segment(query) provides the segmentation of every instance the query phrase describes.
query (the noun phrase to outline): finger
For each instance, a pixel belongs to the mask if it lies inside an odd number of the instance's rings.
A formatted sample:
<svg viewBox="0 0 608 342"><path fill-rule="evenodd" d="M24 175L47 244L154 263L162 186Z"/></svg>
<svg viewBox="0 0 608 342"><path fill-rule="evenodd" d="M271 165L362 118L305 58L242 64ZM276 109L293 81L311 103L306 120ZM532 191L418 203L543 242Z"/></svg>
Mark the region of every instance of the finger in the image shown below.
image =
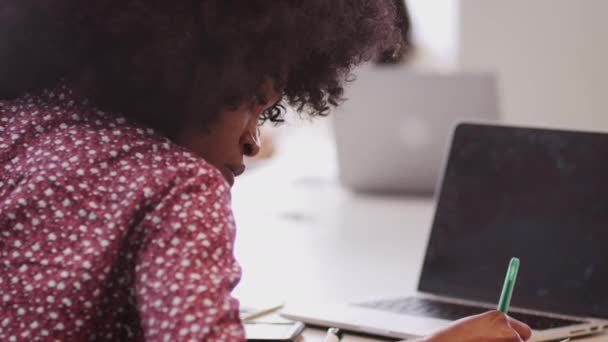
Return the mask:
<svg viewBox="0 0 608 342"><path fill-rule="evenodd" d="M526 324L510 317L508 317L508 324L518 333L522 340L526 341L531 337L532 333L532 331L530 327Z"/></svg>

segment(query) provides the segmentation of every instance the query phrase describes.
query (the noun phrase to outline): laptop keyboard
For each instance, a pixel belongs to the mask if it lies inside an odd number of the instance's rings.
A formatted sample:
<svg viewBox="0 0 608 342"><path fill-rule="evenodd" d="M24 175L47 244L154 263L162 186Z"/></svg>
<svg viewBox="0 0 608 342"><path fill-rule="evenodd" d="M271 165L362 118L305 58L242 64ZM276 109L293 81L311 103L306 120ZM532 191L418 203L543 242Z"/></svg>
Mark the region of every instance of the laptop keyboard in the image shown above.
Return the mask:
<svg viewBox="0 0 608 342"><path fill-rule="evenodd" d="M429 317L451 320L456 320L467 316L479 314L488 311L488 309L479 307L450 303L414 297L360 303L355 305L379 310L407 314L414 314ZM582 321L578 321L568 320L515 312L509 312L509 316L526 323L533 329L538 330L543 330L582 323Z"/></svg>

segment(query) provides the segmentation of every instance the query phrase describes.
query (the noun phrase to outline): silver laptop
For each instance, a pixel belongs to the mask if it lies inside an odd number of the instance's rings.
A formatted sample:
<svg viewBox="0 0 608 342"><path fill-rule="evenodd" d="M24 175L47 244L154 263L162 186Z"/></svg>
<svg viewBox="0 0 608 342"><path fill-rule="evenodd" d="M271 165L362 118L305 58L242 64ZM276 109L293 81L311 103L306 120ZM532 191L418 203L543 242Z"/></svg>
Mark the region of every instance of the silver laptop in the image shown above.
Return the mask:
<svg viewBox="0 0 608 342"><path fill-rule="evenodd" d="M608 134L537 129L475 124L461 124L455 130L441 186L438 192L434 219L418 284L418 293L411 296L349 303L312 305L305 308L288 306L284 314L288 318L323 326L334 326L349 330L397 338L426 336L460 318L496 308L509 259L514 256L521 258L521 266L514 292L510 315L529 324L533 330L532 341L545 341L600 332L608 329L608 180Z"/></svg>
<svg viewBox="0 0 608 342"><path fill-rule="evenodd" d="M358 71L356 81L349 84L344 94L348 99L333 117L337 151L340 182L355 191L386 192L430 193L435 190L443 160L447 151L452 130L456 122L464 120L483 122L494 122L499 116L496 79L490 74L466 72L438 73L414 71L402 67L388 66L368 66Z"/></svg>

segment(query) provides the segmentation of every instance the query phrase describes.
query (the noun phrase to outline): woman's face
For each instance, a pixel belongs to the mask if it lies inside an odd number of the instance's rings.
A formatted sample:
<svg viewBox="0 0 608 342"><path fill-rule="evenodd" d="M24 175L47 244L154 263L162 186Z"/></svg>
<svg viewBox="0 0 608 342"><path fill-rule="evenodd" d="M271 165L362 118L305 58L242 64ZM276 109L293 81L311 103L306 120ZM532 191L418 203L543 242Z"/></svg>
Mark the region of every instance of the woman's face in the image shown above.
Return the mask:
<svg viewBox="0 0 608 342"><path fill-rule="evenodd" d="M244 157L254 157L259 151L260 147L259 124L260 115L265 111L273 106L281 99L280 95L273 90L271 86L265 86L267 103L263 104L245 104L234 110L224 110L219 117L209 128L208 132L203 134L185 131L180 137L178 143L193 150L211 164L220 170L227 181L232 187L235 177L245 172Z"/></svg>

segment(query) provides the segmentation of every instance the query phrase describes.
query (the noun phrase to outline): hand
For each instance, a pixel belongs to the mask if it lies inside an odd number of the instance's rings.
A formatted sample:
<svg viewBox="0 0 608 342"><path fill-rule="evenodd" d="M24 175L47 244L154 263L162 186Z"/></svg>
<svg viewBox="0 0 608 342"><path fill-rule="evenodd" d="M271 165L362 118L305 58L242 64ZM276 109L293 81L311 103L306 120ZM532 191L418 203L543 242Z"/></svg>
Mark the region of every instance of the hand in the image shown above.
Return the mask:
<svg viewBox="0 0 608 342"><path fill-rule="evenodd" d="M531 336L532 332L529 326L506 315L498 311L491 311L482 314L461 319L455 322L447 328L430 337L421 340L425 342L451 342L455 341L462 342L520 342L528 340Z"/></svg>

